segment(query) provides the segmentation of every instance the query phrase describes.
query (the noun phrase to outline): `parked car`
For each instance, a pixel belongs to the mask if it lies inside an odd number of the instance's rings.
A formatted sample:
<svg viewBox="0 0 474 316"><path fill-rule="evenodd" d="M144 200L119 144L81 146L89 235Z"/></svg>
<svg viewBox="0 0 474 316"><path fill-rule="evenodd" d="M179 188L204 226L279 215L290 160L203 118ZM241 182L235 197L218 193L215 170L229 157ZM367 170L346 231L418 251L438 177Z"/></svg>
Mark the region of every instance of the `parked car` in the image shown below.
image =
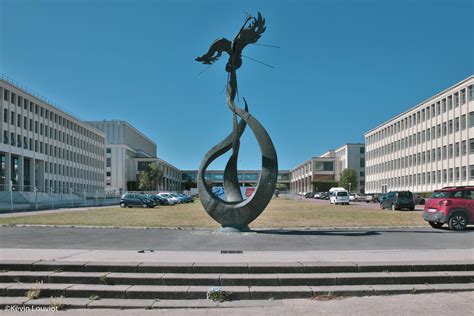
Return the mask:
<svg viewBox="0 0 474 316"><path fill-rule="evenodd" d="M359 201L364 201L366 200L364 195L359 193L356 193L354 199L354 201L361 202Z"/></svg>
<svg viewBox="0 0 474 316"><path fill-rule="evenodd" d="M408 209L413 211L415 209L415 205L412 192L408 191L389 191L383 199L380 204L381 208L384 209L388 208L392 210Z"/></svg>
<svg viewBox="0 0 474 316"><path fill-rule="evenodd" d="M349 194L349 201L355 201L355 193L351 192Z"/></svg>
<svg viewBox="0 0 474 316"><path fill-rule="evenodd" d="M365 198L366 203L375 202L375 200L373 196L371 195L366 195Z"/></svg>
<svg viewBox="0 0 474 316"><path fill-rule="evenodd" d="M179 200L176 198L172 196L168 193L162 192L163 193L159 193L158 196L162 197L166 199L167 199L171 206L172 205L179 203Z"/></svg>
<svg viewBox="0 0 474 316"><path fill-rule="evenodd" d="M430 199L427 200L424 207L423 218L434 228L441 228L446 222L450 229L458 231L465 229L467 225L471 225L474 224L474 186L468 186L464 187L447 187L434 191Z"/></svg>
<svg viewBox="0 0 474 316"><path fill-rule="evenodd" d="M147 207L154 208L155 206L155 201L142 194L130 193L126 193L121 197L120 204L119 204L121 208L128 207L137 206L141 206L144 208L149 208Z"/></svg>
<svg viewBox="0 0 474 316"><path fill-rule="evenodd" d="M320 195L320 199L329 200L329 196L330 198L329 192L321 192Z"/></svg>
<svg viewBox="0 0 474 316"><path fill-rule="evenodd" d="M415 195L414 197L414 201L416 205L424 205L425 203L425 198L419 195Z"/></svg>
<svg viewBox="0 0 474 316"><path fill-rule="evenodd" d="M320 199L321 197L321 193L320 192L316 192L313 197L316 199Z"/></svg>
<svg viewBox="0 0 474 316"><path fill-rule="evenodd" d="M178 203L186 203L186 199L175 193L169 193L169 195L177 199L178 199Z"/></svg>
<svg viewBox="0 0 474 316"><path fill-rule="evenodd" d="M179 195L184 197L187 201L189 203L194 202L194 198L191 196L187 195L183 193L179 194Z"/></svg>
<svg viewBox="0 0 474 316"><path fill-rule="evenodd" d="M384 193L380 194L376 194L374 197L374 202L381 203L382 203L382 202L385 198L387 195L387 193Z"/></svg>
<svg viewBox="0 0 474 316"><path fill-rule="evenodd" d="M156 194L147 194L146 196L154 200L156 205L170 205L170 201L169 203L168 199L162 197Z"/></svg>
<svg viewBox="0 0 474 316"><path fill-rule="evenodd" d="M338 188L331 188L330 191L330 203L333 204L337 205L338 204L345 204L349 205L349 195L348 191L343 188L336 187Z"/></svg>
<svg viewBox="0 0 474 316"><path fill-rule="evenodd" d="M304 196L306 197L304 198L313 198L314 196L313 192L306 192Z"/></svg>

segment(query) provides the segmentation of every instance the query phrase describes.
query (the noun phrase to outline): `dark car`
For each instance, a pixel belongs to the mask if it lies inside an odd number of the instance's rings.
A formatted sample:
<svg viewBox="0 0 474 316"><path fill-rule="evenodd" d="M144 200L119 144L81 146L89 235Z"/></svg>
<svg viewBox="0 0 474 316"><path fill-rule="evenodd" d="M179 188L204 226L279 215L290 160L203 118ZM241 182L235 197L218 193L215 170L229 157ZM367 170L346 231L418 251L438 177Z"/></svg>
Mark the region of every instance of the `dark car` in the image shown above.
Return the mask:
<svg viewBox="0 0 474 316"><path fill-rule="evenodd" d="M408 209L413 211L415 209L415 205L413 196L412 192L408 191L389 191L380 203L381 208L384 209L388 208L394 210Z"/></svg>
<svg viewBox="0 0 474 316"><path fill-rule="evenodd" d="M424 207L423 218L434 228L441 228L446 222L451 230L464 230L467 225L474 224L474 186L467 186L465 187L447 187L434 191L431 198L427 200Z"/></svg>
<svg viewBox="0 0 474 316"><path fill-rule="evenodd" d="M416 205L424 205L425 203L425 198L423 196L419 195L415 195L414 197L414 201Z"/></svg>
<svg viewBox="0 0 474 316"><path fill-rule="evenodd" d="M170 204L167 199L166 199L155 194L148 194L147 197L153 200L154 200L156 205L170 205Z"/></svg>
<svg viewBox="0 0 474 316"><path fill-rule="evenodd" d="M320 192L320 196L319 199L328 200L329 200L329 193L327 192Z"/></svg>
<svg viewBox="0 0 474 316"><path fill-rule="evenodd" d="M125 193L121 198L120 203L120 207L125 208L123 207L141 206L144 208L154 208L156 204L155 204L154 200L153 200L142 194L130 193Z"/></svg>

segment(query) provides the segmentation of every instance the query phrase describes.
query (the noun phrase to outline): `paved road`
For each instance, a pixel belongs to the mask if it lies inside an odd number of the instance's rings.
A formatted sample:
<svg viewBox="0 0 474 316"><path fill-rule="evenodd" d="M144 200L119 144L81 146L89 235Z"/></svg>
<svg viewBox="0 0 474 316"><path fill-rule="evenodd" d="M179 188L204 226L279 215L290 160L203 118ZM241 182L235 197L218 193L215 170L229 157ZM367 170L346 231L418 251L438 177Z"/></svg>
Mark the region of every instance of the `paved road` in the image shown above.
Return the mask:
<svg viewBox="0 0 474 316"><path fill-rule="evenodd" d="M305 251L328 250L402 250L425 249L474 249L474 228L461 232L426 228L351 230L286 230L264 229L245 234L223 234L208 230L148 229L114 228L76 228L42 227L0 227L0 248L57 249L97 249L120 250L152 249L160 251L209 251L232 250L259 251Z"/></svg>

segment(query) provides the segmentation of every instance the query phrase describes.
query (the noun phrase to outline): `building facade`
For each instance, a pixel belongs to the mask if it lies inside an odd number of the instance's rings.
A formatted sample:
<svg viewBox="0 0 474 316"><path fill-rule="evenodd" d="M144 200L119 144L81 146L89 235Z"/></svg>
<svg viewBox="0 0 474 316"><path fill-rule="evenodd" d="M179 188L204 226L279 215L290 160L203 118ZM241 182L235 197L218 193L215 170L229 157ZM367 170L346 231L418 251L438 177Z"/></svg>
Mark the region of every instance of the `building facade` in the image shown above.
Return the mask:
<svg viewBox="0 0 474 316"><path fill-rule="evenodd" d="M256 186L260 178L260 170L238 170L238 176L239 184L243 187L252 187ZM181 180L184 186L188 188L196 186L198 170L181 170ZM223 170L207 170L204 176L206 180L213 184L215 186L223 186L224 172ZM289 189L290 175L288 170L279 170L277 178L277 189L281 191L288 191Z"/></svg>
<svg viewBox="0 0 474 316"><path fill-rule="evenodd" d="M335 150L331 150L317 157L314 157L298 165L294 168L290 170L290 191L294 193L320 191L314 184L314 182L339 181L342 171L347 168L355 170L357 174L357 184L352 187L353 191L364 192L365 188L365 145L360 143L348 143Z"/></svg>
<svg viewBox="0 0 474 316"><path fill-rule="evenodd" d="M126 121L116 120L105 120L103 121L88 121L88 124L104 132L106 136L106 164L105 168L106 176L106 190L119 192L132 191L138 190L138 176L139 172L145 170L147 166L151 163L157 164L163 172L162 182L157 189L165 191L179 191L181 187L180 174L178 169L172 165L156 156L157 150L156 144L149 138Z"/></svg>
<svg viewBox="0 0 474 316"><path fill-rule="evenodd" d="M105 182L105 134L46 101L42 98L26 88L12 82L5 77L0 77L1 116L0 121L0 190L31 191L37 190L43 192L103 191Z"/></svg>
<svg viewBox="0 0 474 316"><path fill-rule="evenodd" d="M471 76L369 131L365 133L366 151L366 193L382 193L392 190L409 190L413 192L431 192L436 189L447 186L474 185L474 76Z"/></svg>

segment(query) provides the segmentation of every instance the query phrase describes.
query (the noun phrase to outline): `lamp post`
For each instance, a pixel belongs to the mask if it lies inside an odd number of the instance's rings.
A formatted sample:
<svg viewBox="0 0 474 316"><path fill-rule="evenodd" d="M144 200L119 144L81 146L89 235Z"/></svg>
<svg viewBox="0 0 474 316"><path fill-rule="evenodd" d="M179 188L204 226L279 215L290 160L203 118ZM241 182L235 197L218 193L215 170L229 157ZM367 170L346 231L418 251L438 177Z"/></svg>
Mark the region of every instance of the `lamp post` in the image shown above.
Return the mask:
<svg viewBox="0 0 474 316"><path fill-rule="evenodd" d="M351 183L349 183L349 192L351 192Z"/></svg>

